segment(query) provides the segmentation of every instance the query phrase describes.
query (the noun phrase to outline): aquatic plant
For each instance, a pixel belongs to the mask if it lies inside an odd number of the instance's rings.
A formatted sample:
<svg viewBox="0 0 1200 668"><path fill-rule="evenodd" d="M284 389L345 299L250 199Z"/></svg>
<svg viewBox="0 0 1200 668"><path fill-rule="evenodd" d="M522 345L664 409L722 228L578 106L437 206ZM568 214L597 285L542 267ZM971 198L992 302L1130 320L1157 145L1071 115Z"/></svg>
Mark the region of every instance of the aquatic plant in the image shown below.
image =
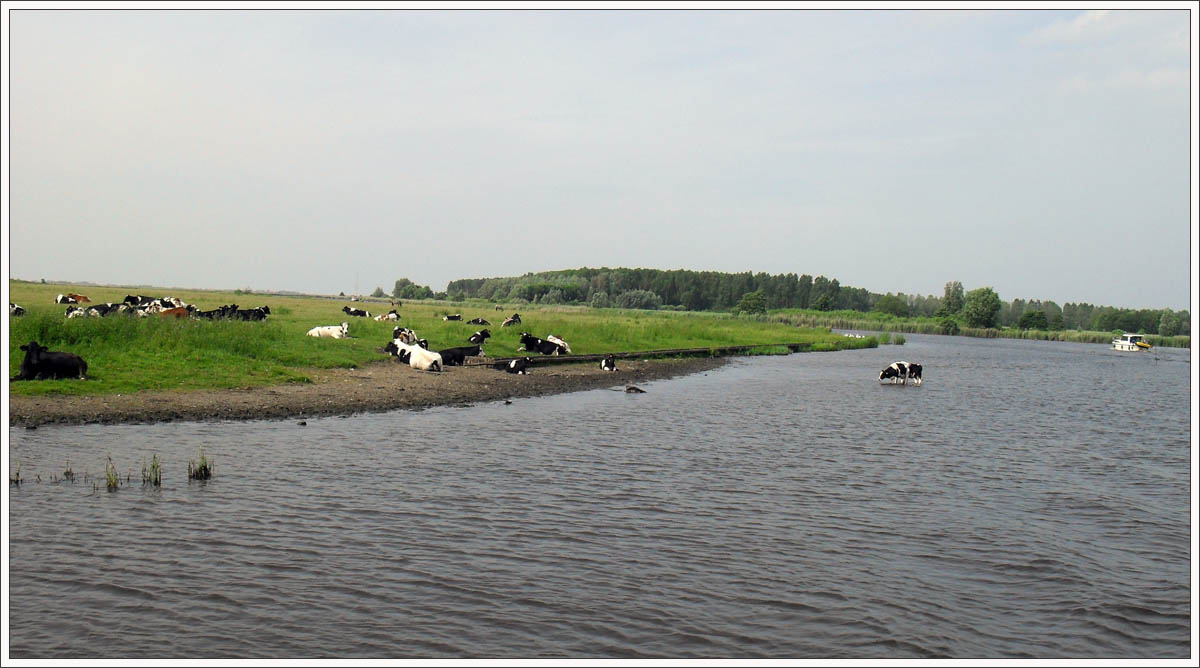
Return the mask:
<svg viewBox="0 0 1200 668"><path fill-rule="evenodd" d="M16 463L16 469L14 473L10 473L9 480L10 478L10 485L14 485L18 486L22 483L21 472L21 468L20 463L18 460Z"/></svg>
<svg viewBox="0 0 1200 668"><path fill-rule="evenodd" d="M159 461L155 453L148 467L143 458L142 474L143 486L149 484L157 487L161 487L161 470Z"/></svg>
<svg viewBox="0 0 1200 668"><path fill-rule="evenodd" d="M901 334L896 334L893 338L892 344L897 345L904 345L905 341L906 341L905 337Z"/></svg>
<svg viewBox="0 0 1200 668"><path fill-rule="evenodd" d="M109 491L114 491L118 489L120 485L120 477L110 455L107 458L107 462L105 468L105 474L106 486Z"/></svg>
<svg viewBox="0 0 1200 668"><path fill-rule="evenodd" d="M67 481L74 482L76 477L72 467L69 458L66 463L66 467L62 474L62 479Z"/></svg>
<svg viewBox="0 0 1200 668"><path fill-rule="evenodd" d="M198 464L195 460L189 461L188 470L188 476L189 480L206 480L212 477L214 470L214 461L207 458L201 448Z"/></svg>

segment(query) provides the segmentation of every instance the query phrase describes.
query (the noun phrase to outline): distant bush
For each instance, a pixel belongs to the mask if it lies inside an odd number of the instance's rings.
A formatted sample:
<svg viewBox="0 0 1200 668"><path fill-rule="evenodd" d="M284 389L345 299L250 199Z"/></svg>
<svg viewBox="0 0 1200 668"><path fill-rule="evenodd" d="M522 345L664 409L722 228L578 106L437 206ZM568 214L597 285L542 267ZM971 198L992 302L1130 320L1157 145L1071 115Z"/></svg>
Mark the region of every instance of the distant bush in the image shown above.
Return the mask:
<svg viewBox="0 0 1200 668"><path fill-rule="evenodd" d="M623 292L615 298L614 303L618 308L657 310L662 304L662 299L655 292L644 290L636 289Z"/></svg>

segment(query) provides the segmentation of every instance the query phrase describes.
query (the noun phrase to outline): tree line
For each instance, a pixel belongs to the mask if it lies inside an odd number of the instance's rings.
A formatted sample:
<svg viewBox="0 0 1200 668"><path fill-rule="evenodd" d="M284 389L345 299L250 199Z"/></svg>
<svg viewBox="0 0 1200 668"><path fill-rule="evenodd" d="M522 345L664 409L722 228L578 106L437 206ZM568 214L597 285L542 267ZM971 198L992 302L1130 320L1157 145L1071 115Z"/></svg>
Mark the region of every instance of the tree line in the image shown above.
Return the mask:
<svg viewBox="0 0 1200 668"><path fill-rule="evenodd" d="M407 279L398 280L393 297L431 297L458 301L470 298L499 302L554 304L584 304L596 307L722 311L764 312L769 309L843 310L884 313L904 318L939 318L971 327L1018 327L1022 329L1116 331L1190 335L1190 313L1168 309L1128 309L1069 302L1061 306L1052 301L1016 299L1004 303L990 286L966 291L960 281L947 282L942 296L874 293L862 288L841 285L838 279L804 274L735 273L707 271L584 267L579 269L527 273L521 276L451 280L445 293L434 293L426 286L417 286Z"/></svg>

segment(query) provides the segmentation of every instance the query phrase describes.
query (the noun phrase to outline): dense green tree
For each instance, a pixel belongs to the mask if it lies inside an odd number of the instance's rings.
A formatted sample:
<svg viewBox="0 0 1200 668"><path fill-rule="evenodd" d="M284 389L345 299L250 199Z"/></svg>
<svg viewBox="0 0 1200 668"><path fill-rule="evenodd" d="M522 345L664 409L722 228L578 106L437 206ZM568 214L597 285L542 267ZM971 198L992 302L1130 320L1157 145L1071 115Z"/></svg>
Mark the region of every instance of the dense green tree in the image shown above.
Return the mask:
<svg viewBox="0 0 1200 668"><path fill-rule="evenodd" d="M767 302L765 297L761 291L754 292L746 293L739 302L735 308L736 311L752 314L767 314Z"/></svg>
<svg viewBox="0 0 1200 668"><path fill-rule="evenodd" d="M958 323L954 319L946 317L942 319L939 324L939 330L941 334L948 335L957 335L960 331Z"/></svg>
<svg viewBox="0 0 1200 668"><path fill-rule="evenodd" d="M999 296L989 287L975 289L965 294L963 311L968 327L992 327L996 326L997 316L1002 306Z"/></svg>
<svg viewBox="0 0 1200 668"><path fill-rule="evenodd" d="M377 287L371 294L372 297L379 298L385 297L386 293L382 289L381 287Z"/></svg>
<svg viewBox="0 0 1200 668"><path fill-rule="evenodd" d="M955 314L961 311L965 304L964 289L962 283L958 281L948 281L944 287L944 294L942 300L942 306L948 314Z"/></svg>
<svg viewBox="0 0 1200 668"><path fill-rule="evenodd" d="M1018 327L1023 330L1033 329L1036 330L1044 330L1048 329L1048 321L1045 312L1041 310L1027 310L1020 318L1018 322Z"/></svg>
<svg viewBox="0 0 1200 668"><path fill-rule="evenodd" d="M877 300L872 310L877 312L886 313L900 317L908 317L909 311L907 301L900 297L889 293Z"/></svg>

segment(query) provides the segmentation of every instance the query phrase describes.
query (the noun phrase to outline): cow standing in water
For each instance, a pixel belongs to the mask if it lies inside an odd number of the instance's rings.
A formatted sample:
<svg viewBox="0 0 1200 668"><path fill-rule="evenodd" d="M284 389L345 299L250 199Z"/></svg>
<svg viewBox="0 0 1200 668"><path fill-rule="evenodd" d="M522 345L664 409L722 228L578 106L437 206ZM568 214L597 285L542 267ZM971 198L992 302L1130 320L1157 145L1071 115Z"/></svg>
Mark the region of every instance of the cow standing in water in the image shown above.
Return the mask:
<svg viewBox="0 0 1200 668"><path fill-rule="evenodd" d="M879 382L883 383L890 380L894 384L897 380L902 384L907 384L907 379L913 379L915 385L922 385L922 367L920 364L910 363L903 361L899 361L893 363L881 371L879 375Z"/></svg>

